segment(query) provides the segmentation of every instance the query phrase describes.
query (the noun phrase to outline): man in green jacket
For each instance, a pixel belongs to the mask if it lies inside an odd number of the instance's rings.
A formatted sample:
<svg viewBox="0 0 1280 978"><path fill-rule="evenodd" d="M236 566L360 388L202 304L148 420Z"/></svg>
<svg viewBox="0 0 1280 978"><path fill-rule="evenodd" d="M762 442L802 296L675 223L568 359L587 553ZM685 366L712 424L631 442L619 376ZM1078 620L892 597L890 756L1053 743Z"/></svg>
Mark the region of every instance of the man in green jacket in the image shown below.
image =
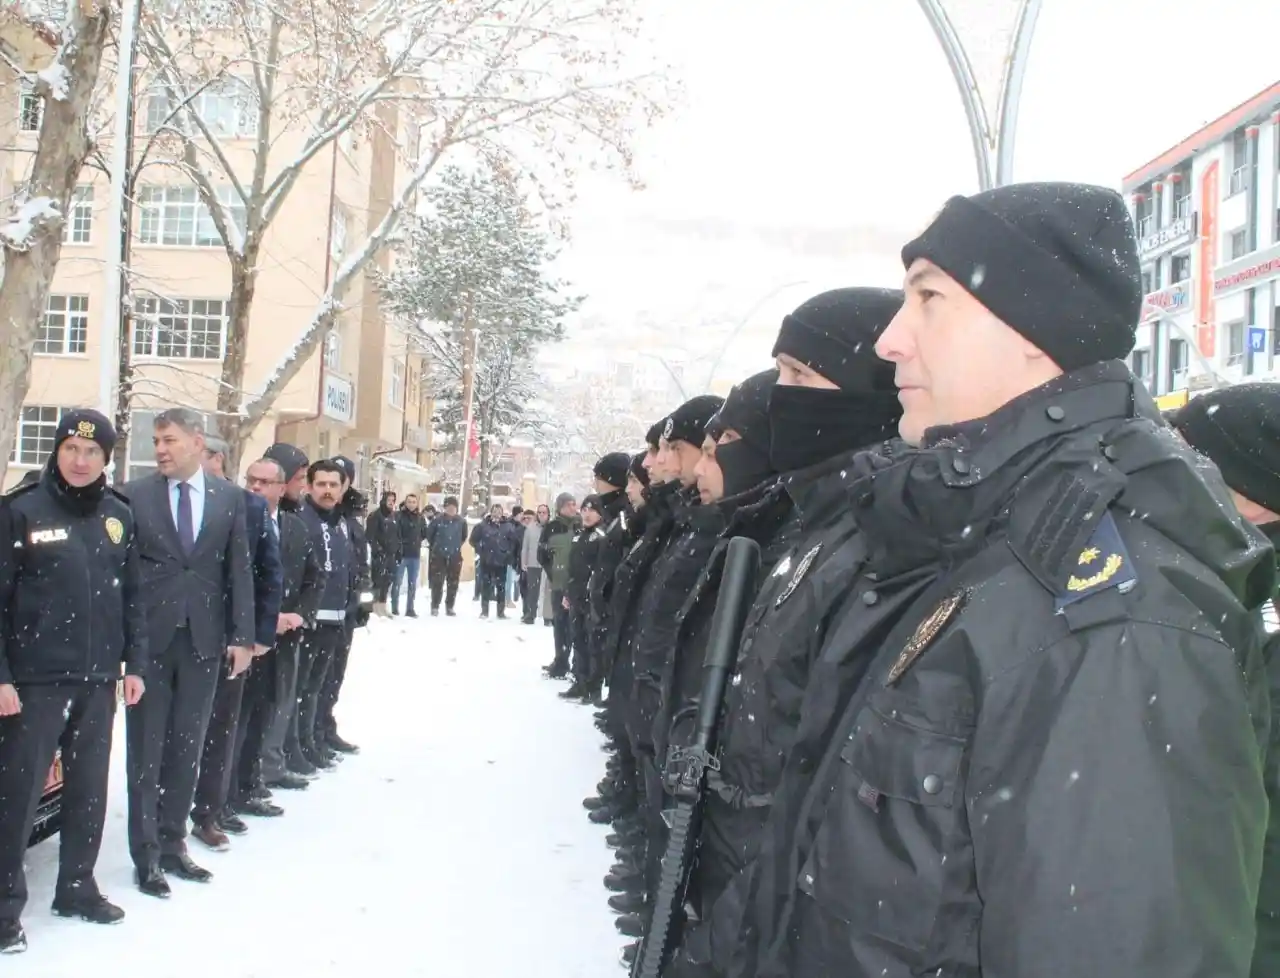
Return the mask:
<svg viewBox="0 0 1280 978"><path fill-rule="evenodd" d="M566 593L569 575L569 563L574 533L578 524L576 500L572 494L562 493L556 498L556 515L545 528L538 549L538 561L547 576L554 618L555 658L545 671L550 678L563 678L567 675L572 644L570 615Z"/></svg>

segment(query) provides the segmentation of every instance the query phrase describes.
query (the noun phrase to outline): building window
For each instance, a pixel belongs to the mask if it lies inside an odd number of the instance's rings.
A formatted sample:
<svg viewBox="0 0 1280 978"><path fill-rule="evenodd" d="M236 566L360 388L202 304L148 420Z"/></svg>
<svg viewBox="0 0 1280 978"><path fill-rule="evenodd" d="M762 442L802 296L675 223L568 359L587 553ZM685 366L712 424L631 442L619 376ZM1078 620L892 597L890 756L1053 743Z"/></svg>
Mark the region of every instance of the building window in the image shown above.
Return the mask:
<svg viewBox="0 0 1280 978"><path fill-rule="evenodd" d="M1154 266L1154 285L1156 290L1162 289L1166 286L1165 275L1165 263L1158 259Z"/></svg>
<svg viewBox="0 0 1280 978"><path fill-rule="evenodd" d="M200 130L190 118L193 112L214 136L235 137L254 137L258 129L258 112L256 95L251 85L237 78L225 77L208 84L178 112L173 113L173 109L184 101L181 97L175 98L168 89L158 88L148 93L145 124L147 133L156 133L162 126L190 135L198 134Z"/></svg>
<svg viewBox="0 0 1280 978"><path fill-rule="evenodd" d="M1248 251L1247 236L1246 229L1242 228L1228 232L1227 252L1228 261L1237 259L1245 255Z"/></svg>
<svg viewBox="0 0 1280 978"><path fill-rule="evenodd" d="M388 392L388 401L391 406L398 408L402 406L405 390L405 364L403 360L393 359L392 368L389 375Z"/></svg>
<svg viewBox="0 0 1280 978"><path fill-rule="evenodd" d="M136 409L130 412L126 478L130 480L139 478L152 473L156 470L154 458L154 420L159 411ZM206 432L216 432L217 428L215 415L201 413Z"/></svg>
<svg viewBox="0 0 1280 978"><path fill-rule="evenodd" d="M1135 208L1135 221L1139 238L1145 237L1155 231L1155 220L1154 216L1155 198L1150 186L1148 185L1140 189L1141 199L1137 200Z"/></svg>
<svg viewBox="0 0 1280 978"><path fill-rule="evenodd" d="M1192 274L1191 257L1190 252L1173 255L1171 259L1171 282L1177 283L1189 280Z"/></svg>
<svg viewBox="0 0 1280 978"><path fill-rule="evenodd" d="M64 227L64 243L73 244L87 244L91 242L92 214L94 191L93 185L79 185L74 190L71 198L68 215Z"/></svg>
<svg viewBox="0 0 1280 978"><path fill-rule="evenodd" d="M1245 325L1243 321L1236 321L1225 324L1227 343L1227 351L1226 362L1227 366L1235 366L1243 363L1245 346Z"/></svg>
<svg viewBox="0 0 1280 978"><path fill-rule="evenodd" d="M217 247L224 244L211 216L194 186L145 186L139 189L137 201L141 209L140 240L142 244L172 246ZM218 199L228 211L241 236L244 237L247 219L244 202L232 187L219 187L217 191Z"/></svg>
<svg viewBox="0 0 1280 978"><path fill-rule="evenodd" d="M1232 133L1229 139L1229 151L1228 158L1232 168L1230 176L1227 195L1231 196L1243 192L1247 184L1248 148L1248 138L1243 126Z"/></svg>
<svg viewBox="0 0 1280 978"><path fill-rule="evenodd" d="M1151 351L1147 349L1135 349L1131 355L1131 371L1146 387L1151 388Z"/></svg>
<svg viewBox="0 0 1280 978"><path fill-rule="evenodd" d="M54 447L57 425L64 413L75 409L68 407L40 406L28 406L21 409L16 442L11 459L12 464L31 466L41 466L46 462Z"/></svg>
<svg viewBox="0 0 1280 978"><path fill-rule="evenodd" d="M339 332L336 328L330 330L325 339L323 357L324 368L331 370L336 370L340 368L341 356L341 337Z"/></svg>
<svg viewBox="0 0 1280 978"><path fill-rule="evenodd" d="M1152 268L1145 268L1141 270L1141 287L1144 295L1149 294L1155 290L1154 285L1154 274Z"/></svg>
<svg viewBox="0 0 1280 978"><path fill-rule="evenodd" d="M1186 389L1188 378L1188 348L1185 340L1178 338L1171 338L1168 345L1168 366L1167 389L1171 391Z"/></svg>
<svg viewBox="0 0 1280 978"><path fill-rule="evenodd" d="M24 80L20 86L18 114L18 129L23 132L38 132L42 121L43 98L35 92L34 87L30 82Z"/></svg>
<svg viewBox="0 0 1280 978"><path fill-rule="evenodd" d="M218 360L222 358L227 315L227 304L224 300L140 298L136 302L133 341L134 356L160 358Z"/></svg>
<svg viewBox="0 0 1280 978"><path fill-rule="evenodd" d="M51 295L47 298L45 314L39 328L33 353L47 355L82 354L86 352L88 310L88 296L84 295Z"/></svg>

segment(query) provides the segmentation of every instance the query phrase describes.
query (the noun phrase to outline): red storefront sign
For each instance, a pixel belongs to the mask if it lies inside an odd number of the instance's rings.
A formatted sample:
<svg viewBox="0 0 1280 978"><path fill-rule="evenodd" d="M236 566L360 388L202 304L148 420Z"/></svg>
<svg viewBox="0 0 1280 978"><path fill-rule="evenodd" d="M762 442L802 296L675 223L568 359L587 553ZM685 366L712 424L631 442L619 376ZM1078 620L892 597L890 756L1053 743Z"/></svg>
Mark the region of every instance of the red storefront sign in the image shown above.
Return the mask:
<svg viewBox="0 0 1280 978"><path fill-rule="evenodd" d="M1216 304L1214 300L1214 270L1218 263L1219 211L1220 195L1220 162L1215 160L1208 165L1200 179L1200 196L1199 287L1197 291L1197 346L1204 357L1211 360L1214 356L1216 345Z"/></svg>

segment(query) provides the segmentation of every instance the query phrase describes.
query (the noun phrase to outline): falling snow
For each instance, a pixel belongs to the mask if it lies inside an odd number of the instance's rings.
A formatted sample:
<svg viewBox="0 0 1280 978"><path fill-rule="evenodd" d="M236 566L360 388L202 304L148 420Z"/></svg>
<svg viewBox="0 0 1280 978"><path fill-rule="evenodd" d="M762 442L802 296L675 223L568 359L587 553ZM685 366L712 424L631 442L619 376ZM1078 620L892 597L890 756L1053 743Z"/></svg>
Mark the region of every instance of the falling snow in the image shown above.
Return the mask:
<svg viewBox="0 0 1280 978"><path fill-rule="evenodd" d="M134 978L267 978L280 975L345 976L373 971L393 976L547 976L585 978L621 974L616 957L625 940L617 934L601 881L612 863L603 828L589 824L580 803L602 774L604 757L589 709L563 702L540 669L552 656L550 629L476 620L464 604L457 619L377 620L357 638L338 716L343 733L362 749L304 792L276 792L285 817L251 822L250 832L222 854L191 844L191 856L216 874L208 887L173 881L174 895L164 903L144 897L132 886L126 841L123 714L116 729L110 806L98 870L99 886L129 914L120 926L107 928L55 918L48 911L57 871L57 839L29 851L31 898L24 919L31 950L4 962L6 978L51 978L102 973L102 961L127 961Z"/></svg>

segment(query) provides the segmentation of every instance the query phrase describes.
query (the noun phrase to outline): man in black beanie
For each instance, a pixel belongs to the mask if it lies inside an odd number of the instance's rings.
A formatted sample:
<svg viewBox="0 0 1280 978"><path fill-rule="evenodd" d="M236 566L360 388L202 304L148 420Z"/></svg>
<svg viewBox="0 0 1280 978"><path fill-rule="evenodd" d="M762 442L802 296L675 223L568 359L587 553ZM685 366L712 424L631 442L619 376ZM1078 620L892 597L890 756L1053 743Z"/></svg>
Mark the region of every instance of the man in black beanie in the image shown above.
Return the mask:
<svg viewBox="0 0 1280 978"><path fill-rule="evenodd" d="M771 446L769 408L770 397L779 376L778 369L770 369L747 378L731 390L722 407L712 421L718 430L714 452L715 462L722 474L723 496L734 497L760 484L775 474L770 458Z"/></svg>
<svg viewBox="0 0 1280 978"><path fill-rule="evenodd" d="M1148 393L1120 359L1131 349L1141 304L1137 236L1121 197L1109 188L1025 183L949 201L927 231L903 249L906 302L876 343L878 354L893 364L904 412L900 435L917 448L869 456L847 471L860 540L859 583L838 609L800 700L798 725L787 755L755 860L731 881L666 978L715 973L719 948L753 961L760 974L1088 975L1103 978L1184 974L1248 976L1268 812L1263 769L1270 709L1257 610L1275 592L1274 550L1235 510L1219 477L1168 429Z"/></svg>
<svg viewBox="0 0 1280 978"><path fill-rule="evenodd" d="M99 892L94 873L104 827L117 681L124 675L125 704L136 705L143 695L148 647L133 516L126 499L107 486L105 471L117 438L109 419L94 410L77 410L64 413L55 431L53 449L40 480L0 497L0 953L23 952L27 941L20 921L28 896L23 863L43 786L60 744L68 748L57 762L62 772L59 873L53 904L54 914L102 924L117 923L125 914Z"/></svg>
<svg viewBox="0 0 1280 978"><path fill-rule="evenodd" d="M594 551L594 565L590 572L588 592L588 611L586 625L589 653L589 677L580 692L584 700L601 705L603 685L607 677L605 671L605 646L610 626L610 615L614 577L624 551L625 539L620 529L612 532L627 504L626 488L632 457L624 452L614 452L601 457L593 468L600 517L601 537Z"/></svg>
<svg viewBox="0 0 1280 978"><path fill-rule="evenodd" d="M1271 540L1273 547L1280 543L1280 383L1264 382L1239 384L1211 391L1191 400L1168 419L1174 428L1189 444L1217 466L1239 512ZM1280 646L1280 603L1274 595L1263 608L1271 663L1271 740L1266 762L1266 780L1270 809L1256 919L1258 930L1250 978L1268 978L1280 973L1280 676L1276 667Z"/></svg>

